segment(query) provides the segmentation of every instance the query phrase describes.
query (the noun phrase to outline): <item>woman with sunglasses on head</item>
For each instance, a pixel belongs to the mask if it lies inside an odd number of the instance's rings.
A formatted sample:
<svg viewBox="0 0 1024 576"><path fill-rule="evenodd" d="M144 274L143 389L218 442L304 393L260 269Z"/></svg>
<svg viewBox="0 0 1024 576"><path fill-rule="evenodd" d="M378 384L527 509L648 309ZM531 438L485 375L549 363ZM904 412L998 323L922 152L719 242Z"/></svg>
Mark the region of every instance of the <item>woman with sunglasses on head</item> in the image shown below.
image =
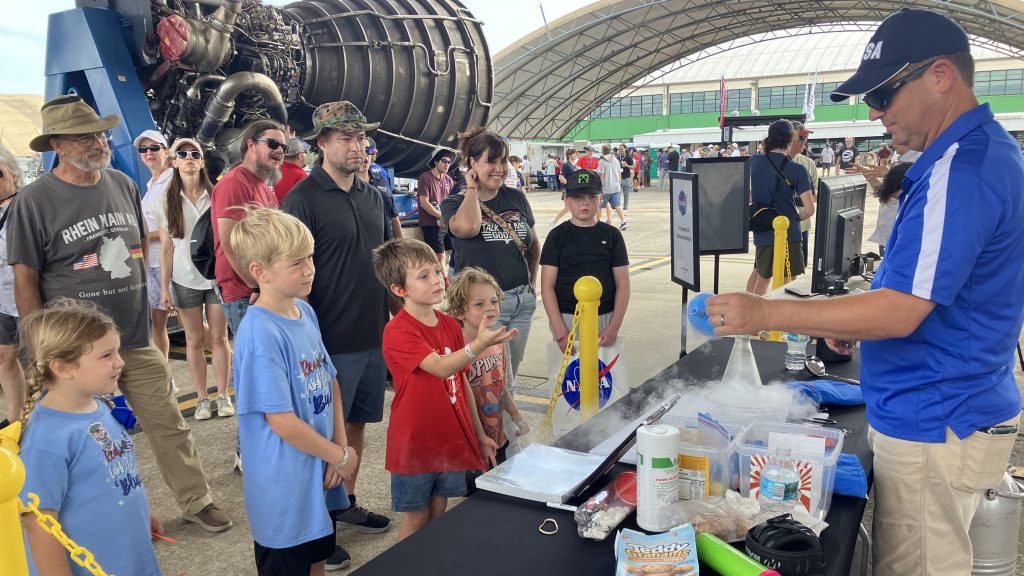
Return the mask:
<svg viewBox="0 0 1024 576"><path fill-rule="evenodd" d="M460 134L460 155L467 168L465 184L460 193L451 195L442 202L441 209L454 245L453 276L463 267L477 266L495 277L506 296L497 324L519 329L519 334L510 342L512 370L517 373L523 356L536 306L535 290L540 250L534 229L535 219L526 196L522 191L503 184L507 177L509 153L507 141L481 126Z"/></svg>
<svg viewBox="0 0 1024 576"><path fill-rule="evenodd" d="M0 143L0 387L3 391L7 406L5 418L11 423L19 420L24 398L24 374L19 361L18 348L18 313L15 301L14 276L13 270L7 260L7 232L8 210L15 196L25 184L23 174L12 152Z"/></svg>
<svg viewBox="0 0 1024 576"><path fill-rule="evenodd" d="M192 263L190 255L190 242L193 230L200 215L210 207L210 196L213 186L205 169L204 155L199 144L192 139L178 138L171 147L172 175L163 200L147 211L147 217L156 220L160 243L161 301L168 311L175 307L186 335L186 358L194 389L198 399L194 415L198 421L212 418L212 409L207 393L207 372L204 351L204 311L209 327L209 341L212 348L214 379L217 390L216 409L219 417L233 416L235 411L227 391L230 361L227 333L227 323L213 281L204 278Z"/></svg>
<svg viewBox="0 0 1024 576"><path fill-rule="evenodd" d="M167 139L157 130L146 130L134 139L134 143L141 161L149 170L151 174L141 201L143 211L146 216L147 237L149 249L146 262L148 267L147 285L152 327L152 337L155 345L167 360L169 352L169 340L167 332L167 320L170 310L164 306L161 299L160 270L160 244L156 221L148 216L149 211L163 200L164 194L171 179L170 160L167 149ZM172 387L176 389L172 377Z"/></svg>

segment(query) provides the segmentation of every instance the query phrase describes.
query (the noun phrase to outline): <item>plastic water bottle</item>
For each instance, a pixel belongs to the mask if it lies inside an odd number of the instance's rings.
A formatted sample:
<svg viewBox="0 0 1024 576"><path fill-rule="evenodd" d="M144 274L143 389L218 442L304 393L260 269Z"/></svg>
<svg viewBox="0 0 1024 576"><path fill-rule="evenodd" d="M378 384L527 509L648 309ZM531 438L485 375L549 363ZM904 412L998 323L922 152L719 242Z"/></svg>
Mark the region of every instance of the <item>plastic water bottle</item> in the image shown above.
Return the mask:
<svg viewBox="0 0 1024 576"><path fill-rule="evenodd" d="M805 369L806 351L807 344L809 341L809 337L805 335L790 333L786 333L787 350L785 356L785 366L787 370L794 371L799 371Z"/></svg>
<svg viewBox="0 0 1024 576"><path fill-rule="evenodd" d="M792 450L787 447L777 447L774 453L765 464L760 475L759 493L758 500L763 512L770 512L773 516L791 512L797 501L799 494L800 477L791 458Z"/></svg>

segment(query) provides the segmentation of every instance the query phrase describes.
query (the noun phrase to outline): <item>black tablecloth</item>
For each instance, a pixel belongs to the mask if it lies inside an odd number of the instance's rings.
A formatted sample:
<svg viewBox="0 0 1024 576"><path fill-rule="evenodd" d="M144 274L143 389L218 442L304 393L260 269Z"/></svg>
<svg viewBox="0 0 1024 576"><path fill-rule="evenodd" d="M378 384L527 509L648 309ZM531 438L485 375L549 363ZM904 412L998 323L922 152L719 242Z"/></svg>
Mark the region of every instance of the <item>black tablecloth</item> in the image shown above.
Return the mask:
<svg viewBox="0 0 1024 576"><path fill-rule="evenodd" d="M611 576L614 572L614 534L601 543L578 537L571 512L550 508L545 505L482 491L474 495L438 519L354 572L360 576L379 575L395 576L404 574L453 576L485 574L489 576L549 575L554 576L577 575ZM662 398L674 385L684 389L690 383L719 379L731 351L732 339L723 339L709 344L677 361L593 419L561 438L556 445L585 452L594 447L587 442L589 428L600 425L601 418L635 418L651 407L651 398ZM829 563L828 575L848 575L865 500L835 495L826 519L830 526L821 534L824 551ZM872 456L867 444L864 408L860 407L830 408L831 417L840 422L834 427L846 430L843 451L857 455L871 479ZM783 360L786 345L781 343L753 341L752 345L763 380L812 379L808 373L792 374L784 371ZM857 378L859 361L856 355L852 362L827 366L830 373ZM558 533L551 536L540 534L537 529L545 518L555 518L559 527ZM635 513L622 526L636 529ZM714 576L715 572L702 566L700 574Z"/></svg>

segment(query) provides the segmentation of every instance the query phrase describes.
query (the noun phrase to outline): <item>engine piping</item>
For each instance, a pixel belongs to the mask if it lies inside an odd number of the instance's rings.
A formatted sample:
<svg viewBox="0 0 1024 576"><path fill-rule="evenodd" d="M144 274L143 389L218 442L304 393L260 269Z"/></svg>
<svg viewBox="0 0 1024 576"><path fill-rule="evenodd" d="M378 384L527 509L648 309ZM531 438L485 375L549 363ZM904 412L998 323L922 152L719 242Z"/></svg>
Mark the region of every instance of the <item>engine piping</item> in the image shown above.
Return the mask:
<svg viewBox="0 0 1024 576"><path fill-rule="evenodd" d="M270 117L283 124L287 122L287 113L282 96L276 84L267 75L251 72L238 72L231 75L220 84L214 95L210 98L205 111L206 115L199 129L196 139L205 148L213 147L218 133L230 118L235 106L235 100L242 91L255 90L262 96Z"/></svg>

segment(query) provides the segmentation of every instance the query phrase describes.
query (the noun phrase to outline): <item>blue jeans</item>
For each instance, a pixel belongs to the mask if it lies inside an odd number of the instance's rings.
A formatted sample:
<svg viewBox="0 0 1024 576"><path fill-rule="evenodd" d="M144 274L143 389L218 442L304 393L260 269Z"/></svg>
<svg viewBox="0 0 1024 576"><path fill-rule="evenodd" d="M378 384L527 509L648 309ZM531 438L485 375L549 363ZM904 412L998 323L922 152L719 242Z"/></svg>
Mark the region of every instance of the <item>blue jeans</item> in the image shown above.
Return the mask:
<svg viewBox="0 0 1024 576"><path fill-rule="evenodd" d="M232 336L236 336L238 328L249 306L249 298L247 297L231 302L221 302L221 306L227 321ZM236 432L236 455L240 457L240 444L237 429ZM232 387L237 391L237 387L238 383L234 381L234 370L231 371L232 383ZM218 289L218 297L220 295Z"/></svg>
<svg viewBox="0 0 1024 576"><path fill-rule="evenodd" d="M517 328L519 331L518 335L509 342L512 369L514 374L518 374L518 368L523 357L532 323L533 316L536 310L536 297L530 290L529 285L522 285L505 291L506 299L502 302L501 311L497 323L510 329Z"/></svg>
<svg viewBox="0 0 1024 576"><path fill-rule="evenodd" d="M231 302L222 302L221 306L229 326L230 331L233 336L237 335L238 328L250 304L248 297Z"/></svg>
<svg viewBox="0 0 1024 576"><path fill-rule="evenodd" d="M623 210L628 210L629 200L630 194L632 190L632 181L628 178L624 178L621 182L620 186L621 190L622 198L622 204Z"/></svg>

